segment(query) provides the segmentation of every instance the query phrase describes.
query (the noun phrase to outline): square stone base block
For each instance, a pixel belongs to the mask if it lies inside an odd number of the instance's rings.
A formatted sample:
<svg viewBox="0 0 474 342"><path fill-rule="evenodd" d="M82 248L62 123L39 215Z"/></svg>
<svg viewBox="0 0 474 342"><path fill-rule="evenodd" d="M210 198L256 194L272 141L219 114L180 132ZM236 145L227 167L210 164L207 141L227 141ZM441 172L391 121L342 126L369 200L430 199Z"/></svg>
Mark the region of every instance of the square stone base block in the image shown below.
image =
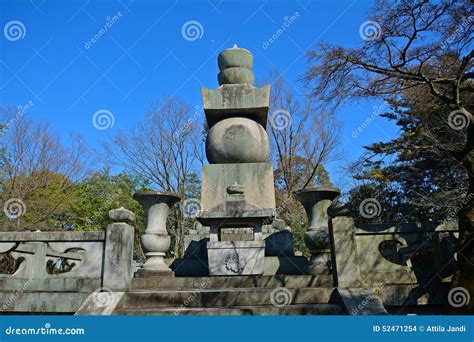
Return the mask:
<svg viewBox="0 0 474 342"><path fill-rule="evenodd" d="M210 210L226 202L227 198L227 187L237 183L245 187L245 201L249 204L257 208L266 209L271 209L275 208L275 194L273 170L271 163L242 163L238 164L212 164L204 165L202 169L202 184L201 203L203 211Z"/></svg>
<svg viewBox="0 0 474 342"><path fill-rule="evenodd" d="M264 273L264 265L265 241L211 241L207 243L209 270L209 275L221 275L225 276L240 275L260 275Z"/></svg>
<svg viewBox="0 0 474 342"><path fill-rule="evenodd" d="M158 277L174 277L175 275L173 271L171 269L166 271L164 270L151 270L143 268L139 268L135 274L136 279L137 278L141 278Z"/></svg>

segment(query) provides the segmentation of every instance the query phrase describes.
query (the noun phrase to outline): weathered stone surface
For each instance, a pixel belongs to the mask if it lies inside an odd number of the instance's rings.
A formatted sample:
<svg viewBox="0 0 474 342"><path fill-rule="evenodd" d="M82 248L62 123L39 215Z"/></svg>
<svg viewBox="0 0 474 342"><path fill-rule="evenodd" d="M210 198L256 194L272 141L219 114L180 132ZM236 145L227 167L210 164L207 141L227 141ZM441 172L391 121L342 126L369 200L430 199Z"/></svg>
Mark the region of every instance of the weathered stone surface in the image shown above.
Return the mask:
<svg viewBox="0 0 474 342"><path fill-rule="evenodd" d="M312 274L331 274L333 268L330 247L330 239L328 226L329 222L328 209L334 199L340 194L340 190L329 186L312 188L306 188L297 192L296 197L304 207L308 218L308 228L304 236L305 243L311 253L311 266L308 271Z"/></svg>
<svg viewBox="0 0 474 342"><path fill-rule="evenodd" d="M171 207L180 200L180 196L176 193L164 192L147 191L134 194L134 198L143 206L147 216L147 225L145 233L142 237L142 241L147 259L141 270L136 271L138 276L159 276L173 273L163 259L170 245L170 239L166 227L167 218Z"/></svg>
<svg viewBox="0 0 474 342"><path fill-rule="evenodd" d="M395 225L389 224L367 224L355 226L355 239L358 251L365 251L359 255L362 280L367 284L372 284L382 282L390 284L419 284L423 287L425 283L433 283L431 279L447 278L451 277L456 267L456 261L454 257L456 241L453 235L457 234L455 224L446 224L440 225L434 221L426 223L411 223Z"/></svg>
<svg viewBox="0 0 474 342"><path fill-rule="evenodd" d="M117 209L113 209L109 211L109 216L111 220L118 222L135 222L136 218L135 214L131 211L122 207Z"/></svg>
<svg viewBox="0 0 474 342"><path fill-rule="evenodd" d="M63 231L59 232L0 232L0 242L10 242L25 241L29 242L38 241L44 242L53 241L65 241L69 242L74 241L103 241L105 237L105 232L78 232Z"/></svg>
<svg viewBox="0 0 474 342"><path fill-rule="evenodd" d="M64 313L72 313L76 312L84 301L89 295L88 293L80 292L24 292L20 293L10 292L0 292L0 302L2 305L6 305L4 312L13 312L16 314L25 314Z"/></svg>
<svg viewBox="0 0 474 342"><path fill-rule="evenodd" d="M46 236L46 241L27 241L29 234L22 235L13 233L13 236L17 237L18 244L14 244L13 248L7 251L12 258L17 259L23 259L18 269L13 275L4 275L8 277L33 279L42 278L100 278L102 274L103 245L103 241L77 241L78 239L72 239L73 242L65 241L53 241L56 236L59 240L64 237L60 234L57 235L53 234ZM70 269L66 272L55 274L48 273L47 269L47 265L52 263L56 265L57 261L68 265ZM0 242L0 245L10 245L12 244ZM87 238L87 235L80 235Z"/></svg>
<svg viewBox="0 0 474 342"><path fill-rule="evenodd" d="M227 84L248 84L253 85L254 81L254 75L252 71L248 69L240 67L233 67L222 70L218 75L218 82L220 85Z"/></svg>
<svg viewBox="0 0 474 342"><path fill-rule="evenodd" d="M0 275L0 291L40 292L91 292L100 287L102 283L102 278L78 278L66 277L44 278L17 278L6 275Z"/></svg>
<svg viewBox="0 0 474 342"><path fill-rule="evenodd" d="M259 123L264 128L266 128L270 94L270 86L268 85L260 88L256 88L248 84L226 84L214 90L205 88L201 88L204 109L209 128L210 128L218 122L224 119L234 117L243 117L251 119Z"/></svg>
<svg viewBox="0 0 474 342"><path fill-rule="evenodd" d="M358 256L355 238L354 225L354 220L349 217L337 217L332 219L332 224L330 228L333 232L336 270L336 282L338 286L347 288L354 287L361 287L362 285L360 270L359 265L362 263Z"/></svg>
<svg viewBox="0 0 474 342"><path fill-rule="evenodd" d="M116 292L108 291L102 292L96 291L90 294L75 314L77 316L83 316L87 315L102 316L111 315L125 294L125 292Z"/></svg>
<svg viewBox="0 0 474 342"><path fill-rule="evenodd" d="M117 308L126 307L152 308L163 307L178 307L182 306L191 307L224 307L237 305L241 306L245 305L249 306L272 305L275 300L272 296L273 288L253 288L249 290L241 288L229 289L222 289L208 288L204 282L199 287L187 289L180 289L179 291L159 290L149 291L145 290L130 292L127 293ZM335 288L313 288L287 289L289 295L287 305L292 304L327 304L332 302L335 292Z"/></svg>
<svg viewBox="0 0 474 342"><path fill-rule="evenodd" d="M372 288L342 288L338 287L337 290L347 311L351 315L389 315L384 307L382 300L382 294L377 292Z"/></svg>
<svg viewBox="0 0 474 342"><path fill-rule="evenodd" d="M185 315L200 316L204 315L209 316L239 316L243 315L262 316L291 316L314 315L344 315L345 313L343 306L339 304L297 304L295 305L289 305L279 308L271 305L263 306L248 306L216 307L208 308L210 307L194 308L190 307L138 309L120 309L115 311L113 315Z"/></svg>
<svg viewBox="0 0 474 342"><path fill-rule="evenodd" d="M285 287L291 289L314 287L332 287L332 277L325 275L316 276L306 275L280 275L268 276L264 275L262 276L232 276L210 277L186 277L164 278L135 278L133 281L133 289L138 290L152 290L158 288L171 290L185 288L202 288L204 284L206 288L222 289L245 288L249 289L256 288L274 288Z"/></svg>
<svg viewBox="0 0 474 342"><path fill-rule="evenodd" d="M275 197L272 165L269 163L244 163L242 164L219 164L203 165L201 204L203 210L208 210L225 202L227 194L226 188L236 182L245 187L245 201L258 208L275 208Z"/></svg>
<svg viewBox="0 0 474 342"><path fill-rule="evenodd" d="M106 232L104 271L104 275L103 286L114 291L122 291L126 290L130 287L133 276L132 260L133 254L134 228L126 223L116 223L108 225Z"/></svg>
<svg viewBox="0 0 474 342"><path fill-rule="evenodd" d="M255 121L245 118L230 118L219 122L210 129L206 143L206 156L210 164L225 163L256 163L268 161L270 150L270 145L268 136L263 127Z"/></svg>
<svg viewBox="0 0 474 342"><path fill-rule="evenodd" d="M232 48L224 50L218 55L218 64L220 71L218 75L218 81L220 85L225 84L253 84L254 80L254 75L252 71L253 57L249 50L238 48L236 44Z"/></svg>
<svg viewBox="0 0 474 342"><path fill-rule="evenodd" d="M251 70L253 66L253 55L249 50L242 48L237 47L235 44L232 48L221 51L218 56L218 66L221 71L228 68L236 67L240 67L245 68Z"/></svg>
<svg viewBox="0 0 474 342"><path fill-rule="evenodd" d="M208 254L209 272L210 275L255 275L263 274L264 270L264 261L265 241L235 241L231 242L223 241L211 241L207 243Z"/></svg>

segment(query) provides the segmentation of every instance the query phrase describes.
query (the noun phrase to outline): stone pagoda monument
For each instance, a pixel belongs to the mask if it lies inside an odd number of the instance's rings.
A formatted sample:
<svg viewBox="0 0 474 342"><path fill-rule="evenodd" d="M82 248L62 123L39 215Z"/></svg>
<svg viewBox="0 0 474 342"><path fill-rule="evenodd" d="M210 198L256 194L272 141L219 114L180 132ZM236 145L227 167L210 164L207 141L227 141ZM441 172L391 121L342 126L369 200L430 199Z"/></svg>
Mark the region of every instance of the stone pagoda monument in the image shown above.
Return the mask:
<svg viewBox="0 0 474 342"><path fill-rule="evenodd" d="M254 87L253 57L250 51L235 46L222 51L218 57L219 72L218 76L219 88L215 89L202 88L203 105L209 130L206 145L206 155L210 164L203 166L202 177L201 211L197 218L202 225L210 227L210 240L207 244L209 275L258 275L264 273L265 242L262 235L262 226L271 224L275 215L275 196L272 164L268 163L270 150L269 138L265 129L269 104L270 85L259 88ZM229 229L249 228L253 229L253 241L221 241L221 230Z"/></svg>

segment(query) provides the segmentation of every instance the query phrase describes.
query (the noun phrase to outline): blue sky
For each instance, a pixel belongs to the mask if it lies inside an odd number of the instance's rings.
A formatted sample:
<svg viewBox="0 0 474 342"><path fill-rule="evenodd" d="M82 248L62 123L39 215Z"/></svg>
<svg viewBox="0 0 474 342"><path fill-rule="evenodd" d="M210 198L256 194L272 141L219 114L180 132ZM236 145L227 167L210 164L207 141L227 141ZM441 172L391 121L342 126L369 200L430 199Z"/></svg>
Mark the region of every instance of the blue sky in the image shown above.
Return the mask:
<svg viewBox="0 0 474 342"><path fill-rule="evenodd" d="M254 71L257 78L265 78L271 69L276 69L303 91L303 85L297 81L305 71L307 65L303 52L316 46L317 42L323 40L352 47L363 43L358 29L366 19L373 1L355 0L244 1L197 1L105 0L99 1L0 0L0 27L3 33L0 37L0 105L24 105L32 101L33 105L26 115L39 120L48 120L65 140L70 132L77 132L83 135L93 148L119 129L125 130L143 118L144 113L153 101L165 95L183 98L192 105L201 105L200 87L217 88L217 55L220 50L230 47L235 43L252 51L254 55ZM344 126L341 140L342 158L327 165L335 185L347 188L342 166L361 155L363 146L375 141L388 139L397 133L395 127L382 118L377 118L361 133L354 138L353 132L367 120L382 102L361 102L344 106L337 113ZM114 126L106 130L97 130L92 123L92 115L102 108L114 113ZM13 20L23 24L21 38L8 39L4 27ZM299 15L276 41L266 46L265 42L292 16ZM198 37L182 36L182 26L191 21L200 24ZM107 32L92 44L91 39L108 23Z"/></svg>

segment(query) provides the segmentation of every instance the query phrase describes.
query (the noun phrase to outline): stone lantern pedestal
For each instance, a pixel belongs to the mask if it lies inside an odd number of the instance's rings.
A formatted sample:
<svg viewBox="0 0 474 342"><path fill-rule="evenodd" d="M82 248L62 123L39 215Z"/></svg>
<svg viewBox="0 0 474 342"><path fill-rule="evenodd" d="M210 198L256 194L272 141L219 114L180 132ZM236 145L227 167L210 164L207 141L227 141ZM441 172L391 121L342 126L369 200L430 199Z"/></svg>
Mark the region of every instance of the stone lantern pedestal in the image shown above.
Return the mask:
<svg viewBox="0 0 474 342"><path fill-rule="evenodd" d="M332 266L331 249L329 231L329 217L327 211L332 202L341 193L337 188L327 187L322 187L308 188L301 190L296 193L296 198L303 206L306 212L308 219L308 229L304 236L305 243L311 253L310 265L308 273L313 275L324 274L332 274Z"/></svg>
<svg viewBox="0 0 474 342"><path fill-rule="evenodd" d="M165 255L170 246L171 239L168 234L166 227L167 218L169 214L171 207L180 200L179 195L174 193L147 191L134 194L134 199L138 201L143 207L147 218L147 224L145 233L141 238L147 260L142 267L137 272L137 277L147 277L173 275L172 271L164 261Z"/></svg>

